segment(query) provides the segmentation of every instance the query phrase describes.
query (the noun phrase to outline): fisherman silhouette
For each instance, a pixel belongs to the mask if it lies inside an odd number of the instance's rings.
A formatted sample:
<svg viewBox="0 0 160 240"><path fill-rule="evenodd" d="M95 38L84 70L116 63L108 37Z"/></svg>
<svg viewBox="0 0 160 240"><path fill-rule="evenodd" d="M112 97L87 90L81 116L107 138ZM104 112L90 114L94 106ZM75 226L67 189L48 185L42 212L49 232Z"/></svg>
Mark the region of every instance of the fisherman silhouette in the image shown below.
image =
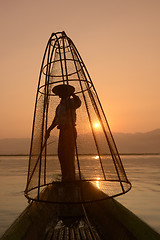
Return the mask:
<svg viewBox="0 0 160 240"><path fill-rule="evenodd" d="M46 139L49 138L51 130L55 128L56 126L60 130L59 134L58 151L58 156L61 168L62 174L62 181L74 181L75 179L75 147L77 135L76 129L75 124L76 126L76 109L80 107L81 105L81 101L78 96L77 97L74 93L75 89L72 85L60 84L62 85L55 86L52 90L53 93L57 95L61 98L60 104L57 106L55 116L51 125L48 129L46 135Z"/></svg>

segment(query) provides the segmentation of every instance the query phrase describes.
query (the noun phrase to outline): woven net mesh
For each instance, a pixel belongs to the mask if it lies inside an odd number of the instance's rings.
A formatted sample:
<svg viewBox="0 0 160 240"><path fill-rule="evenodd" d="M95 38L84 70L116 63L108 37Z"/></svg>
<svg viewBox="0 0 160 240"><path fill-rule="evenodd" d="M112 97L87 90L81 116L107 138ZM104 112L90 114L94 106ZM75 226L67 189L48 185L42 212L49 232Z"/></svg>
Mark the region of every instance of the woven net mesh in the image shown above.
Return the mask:
<svg viewBox="0 0 160 240"><path fill-rule="evenodd" d="M46 140L46 134L47 130L51 125L55 116L57 107L60 103L61 99L57 95L52 92L53 87L63 84L73 86L75 89L74 94L81 100L81 106L76 109L76 124L75 128L77 133L75 139L75 156L74 160L75 168L75 177L74 182L87 182L95 184L99 188L103 190L107 195L104 196L112 197L128 192L131 186L128 180L124 169L112 135L95 88L83 61L78 51L70 38L64 32L51 35L47 45L42 63L39 80L36 99L31 144L27 183L25 193L28 198L33 199L38 195L37 199L40 200L40 193L46 185L48 185L59 182L63 182L63 178L58 153L58 145L60 129L56 127L50 132L50 137ZM84 201L90 201L94 200L89 198ZM70 141L70 135L65 141Z"/></svg>

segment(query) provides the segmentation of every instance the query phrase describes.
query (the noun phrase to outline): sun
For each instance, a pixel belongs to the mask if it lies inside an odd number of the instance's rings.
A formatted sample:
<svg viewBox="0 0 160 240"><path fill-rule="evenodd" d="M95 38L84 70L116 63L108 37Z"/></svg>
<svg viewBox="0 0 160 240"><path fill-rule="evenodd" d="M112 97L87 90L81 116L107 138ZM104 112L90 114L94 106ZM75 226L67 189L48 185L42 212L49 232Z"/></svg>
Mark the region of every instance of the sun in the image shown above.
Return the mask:
<svg viewBox="0 0 160 240"><path fill-rule="evenodd" d="M95 122L94 124L93 122L93 127L98 130L99 128L100 130L101 124L99 122Z"/></svg>

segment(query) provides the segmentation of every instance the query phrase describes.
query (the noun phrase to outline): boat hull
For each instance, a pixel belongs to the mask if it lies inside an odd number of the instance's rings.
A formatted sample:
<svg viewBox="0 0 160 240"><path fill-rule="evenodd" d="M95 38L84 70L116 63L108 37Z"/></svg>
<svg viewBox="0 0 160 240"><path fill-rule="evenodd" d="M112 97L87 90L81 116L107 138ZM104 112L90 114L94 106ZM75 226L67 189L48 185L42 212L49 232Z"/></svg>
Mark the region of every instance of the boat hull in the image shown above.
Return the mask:
<svg viewBox="0 0 160 240"><path fill-rule="evenodd" d="M74 222L81 221L85 222L85 224L88 224L86 220L83 220L88 218L91 225L91 230L96 229L97 238L101 239L130 240L156 240L160 239L160 235L154 230L134 214L114 199L110 198L105 200L99 201L94 201L89 203L77 204L74 203L70 204L54 204L42 202L38 202L34 201L30 204L15 221L11 226L4 234L1 238L1 240L27 240L31 239L38 240L53 239L48 237L50 233L52 228L51 238L54 234L54 230L56 232L58 220L63 222L63 230L65 224L68 230L72 226L74 226ZM83 194L82 198L85 199L89 194L91 198L95 199L99 199L104 193L98 189L90 183L85 183L85 186L83 186ZM55 186L54 185L46 188L42 194L42 198L46 199L50 199L54 191L57 191ZM78 239L75 234L73 239ZM63 191L61 191L61 195L63 195ZM89 239L94 239L93 236ZM82 237L79 239L86 239ZM77 231L76 227L73 228ZM92 235L92 231L91 231L90 235ZM65 239L70 239L68 238L62 238Z"/></svg>

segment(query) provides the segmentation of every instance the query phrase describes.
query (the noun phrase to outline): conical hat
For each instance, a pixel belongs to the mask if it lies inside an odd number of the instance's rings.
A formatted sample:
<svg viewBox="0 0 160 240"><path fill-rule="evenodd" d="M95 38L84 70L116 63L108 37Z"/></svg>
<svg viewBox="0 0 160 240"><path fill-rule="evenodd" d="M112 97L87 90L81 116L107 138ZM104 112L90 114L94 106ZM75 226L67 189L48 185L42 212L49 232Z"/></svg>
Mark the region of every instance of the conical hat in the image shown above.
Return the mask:
<svg viewBox="0 0 160 240"><path fill-rule="evenodd" d="M52 90L52 92L59 96L59 95L66 96L70 96L74 93L75 89L73 86L64 84L59 85L55 86Z"/></svg>

